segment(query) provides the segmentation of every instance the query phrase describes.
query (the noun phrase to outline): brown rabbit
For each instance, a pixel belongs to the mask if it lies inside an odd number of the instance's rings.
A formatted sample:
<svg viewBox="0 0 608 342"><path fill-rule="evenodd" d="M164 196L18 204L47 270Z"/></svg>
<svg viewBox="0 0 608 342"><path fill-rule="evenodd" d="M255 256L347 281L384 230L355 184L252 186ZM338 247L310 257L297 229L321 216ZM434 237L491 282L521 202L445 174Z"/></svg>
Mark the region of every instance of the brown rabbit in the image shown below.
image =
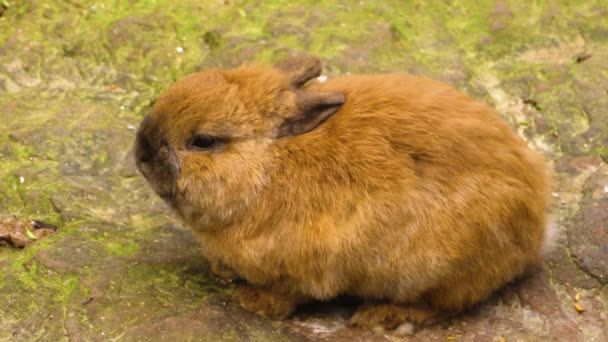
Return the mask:
<svg viewBox="0 0 608 342"><path fill-rule="evenodd" d="M212 70L191 74L167 88L139 128L136 141L136 164L153 188L193 230L217 274L245 279L249 286L237 289L232 297L246 309L273 318L285 318L299 305L312 300L327 300L340 295L358 296L365 301L352 318L351 323L369 328L406 329L443 314L461 311L485 298L539 260L547 231L549 179L543 159L529 148L492 109L439 82L402 74L338 77L323 83L312 80L321 74L320 60L310 57L292 57L273 66L247 65L227 70Z"/></svg>

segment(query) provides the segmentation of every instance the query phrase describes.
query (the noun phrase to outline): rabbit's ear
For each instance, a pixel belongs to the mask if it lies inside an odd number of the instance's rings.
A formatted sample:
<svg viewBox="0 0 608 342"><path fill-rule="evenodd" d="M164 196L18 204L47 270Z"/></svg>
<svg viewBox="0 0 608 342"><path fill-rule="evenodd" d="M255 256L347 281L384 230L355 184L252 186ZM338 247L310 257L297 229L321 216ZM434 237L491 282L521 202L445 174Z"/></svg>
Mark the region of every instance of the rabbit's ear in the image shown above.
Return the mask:
<svg viewBox="0 0 608 342"><path fill-rule="evenodd" d="M308 132L314 129L326 120L337 111L338 111L345 101L344 95L340 93L328 92L315 92L309 91L297 90L293 92L295 95L295 101L294 112L282 122L275 134L276 138L301 134Z"/></svg>
<svg viewBox="0 0 608 342"><path fill-rule="evenodd" d="M292 56L276 63L275 67L287 74L292 86L296 88L300 87L310 80L321 75L322 69L321 61L317 58L310 56Z"/></svg>

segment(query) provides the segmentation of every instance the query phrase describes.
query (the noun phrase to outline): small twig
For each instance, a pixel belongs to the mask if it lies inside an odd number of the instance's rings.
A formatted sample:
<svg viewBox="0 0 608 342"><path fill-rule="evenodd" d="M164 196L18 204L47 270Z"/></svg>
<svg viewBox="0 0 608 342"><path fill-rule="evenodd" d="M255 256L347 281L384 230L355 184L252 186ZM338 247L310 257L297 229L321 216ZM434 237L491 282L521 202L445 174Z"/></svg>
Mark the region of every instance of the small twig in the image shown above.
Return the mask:
<svg viewBox="0 0 608 342"><path fill-rule="evenodd" d="M50 229L54 231L58 230L57 229L57 227L53 225L43 222L39 220L32 220L31 223L33 228L36 229Z"/></svg>
<svg viewBox="0 0 608 342"><path fill-rule="evenodd" d="M575 61L576 63L580 63L590 58L591 58L592 55L590 53L586 52L581 52L575 56Z"/></svg>
<svg viewBox="0 0 608 342"><path fill-rule="evenodd" d="M541 108L536 100L529 98L525 98L527 99L523 99L523 103L531 106L538 111L541 111Z"/></svg>
<svg viewBox="0 0 608 342"><path fill-rule="evenodd" d="M86 305L92 302L94 298L93 297L89 297L80 303L83 305Z"/></svg>

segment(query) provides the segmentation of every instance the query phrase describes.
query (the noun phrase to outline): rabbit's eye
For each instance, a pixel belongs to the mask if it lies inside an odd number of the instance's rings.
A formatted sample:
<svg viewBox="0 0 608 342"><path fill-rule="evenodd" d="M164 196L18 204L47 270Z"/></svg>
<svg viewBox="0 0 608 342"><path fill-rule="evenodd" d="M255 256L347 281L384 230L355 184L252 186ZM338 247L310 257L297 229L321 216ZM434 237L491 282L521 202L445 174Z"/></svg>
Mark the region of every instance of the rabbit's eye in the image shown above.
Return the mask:
<svg viewBox="0 0 608 342"><path fill-rule="evenodd" d="M194 135L187 144L187 147L192 150L208 150L215 147L224 141L219 138L207 135Z"/></svg>

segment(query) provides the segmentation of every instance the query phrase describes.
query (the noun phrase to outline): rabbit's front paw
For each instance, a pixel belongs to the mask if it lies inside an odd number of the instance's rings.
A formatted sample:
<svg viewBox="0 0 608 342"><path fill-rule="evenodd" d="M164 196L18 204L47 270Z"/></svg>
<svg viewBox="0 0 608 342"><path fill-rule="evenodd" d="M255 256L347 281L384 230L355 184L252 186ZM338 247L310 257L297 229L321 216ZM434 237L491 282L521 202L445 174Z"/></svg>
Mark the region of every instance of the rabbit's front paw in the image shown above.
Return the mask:
<svg viewBox="0 0 608 342"><path fill-rule="evenodd" d="M383 304L364 304L359 307L351 318L350 323L357 326L379 332L383 332L386 330L395 330L396 333L402 335L409 335L413 334L417 326L436 316L436 312L429 308L421 306L413 306L401 305L389 303Z"/></svg>
<svg viewBox="0 0 608 342"><path fill-rule="evenodd" d="M259 288L249 287L243 287L235 290L232 297L233 301L239 304L244 308L249 311L268 318L275 319L283 319L290 315L295 309L297 304L297 300L291 297Z"/></svg>
<svg viewBox="0 0 608 342"><path fill-rule="evenodd" d="M221 261L219 260L210 260L211 273L216 277L223 283L226 284L231 283L239 278L237 274L230 268Z"/></svg>

